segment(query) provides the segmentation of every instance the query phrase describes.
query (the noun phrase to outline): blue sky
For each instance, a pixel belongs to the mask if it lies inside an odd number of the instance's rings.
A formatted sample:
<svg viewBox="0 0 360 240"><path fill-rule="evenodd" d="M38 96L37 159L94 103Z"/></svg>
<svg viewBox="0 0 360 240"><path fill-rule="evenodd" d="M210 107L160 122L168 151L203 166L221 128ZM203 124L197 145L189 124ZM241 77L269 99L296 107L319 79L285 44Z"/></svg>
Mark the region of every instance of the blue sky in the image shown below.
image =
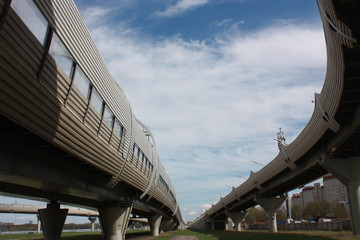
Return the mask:
<svg viewBox="0 0 360 240"><path fill-rule="evenodd" d="M315 92L320 92L325 77L326 55L322 26L315 0L146 0L74 0L115 79L124 90L138 119L149 126L155 137L160 158L167 169L176 188L184 220L192 220L230 191L230 186L237 186L245 180L239 176L248 178L251 170L256 171L262 167L251 162L251 160L264 164L270 162L278 153L277 144L274 140L280 126L284 130L288 144L298 135L311 116L314 106L312 102Z"/></svg>

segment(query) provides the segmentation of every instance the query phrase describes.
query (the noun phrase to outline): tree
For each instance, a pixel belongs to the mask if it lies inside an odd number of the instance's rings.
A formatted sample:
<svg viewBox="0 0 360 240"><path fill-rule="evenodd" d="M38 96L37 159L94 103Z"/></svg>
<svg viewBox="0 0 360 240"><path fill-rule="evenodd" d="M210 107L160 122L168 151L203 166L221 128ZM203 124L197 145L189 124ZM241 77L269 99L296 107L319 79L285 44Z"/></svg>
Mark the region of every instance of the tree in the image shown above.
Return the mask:
<svg viewBox="0 0 360 240"><path fill-rule="evenodd" d="M315 202L317 203L318 211L318 216L321 217L330 217L331 215L331 204L328 202L323 200L321 201Z"/></svg>
<svg viewBox="0 0 360 240"><path fill-rule="evenodd" d="M293 204L291 208L291 215L294 220L299 220L303 219L303 210L301 205L299 204Z"/></svg>
<svg viewBox="0 0 360 240"><path fill-rule="evenodd" d="M276 216L277 221L285 221L287 219L286 208L279 208L276 212L277 215Z"/></svg>
<svg viewBox="0 0 360 240"><path fill-rule="evenodd" d="M334 202L332 203L331 204L331 212L333 217L338 218L348 218L349 216L349 214L347 210L343 204L344 203Z"/></svg>
<svg viewBox="0 0 360 240"><path fill-rule="evenodd" d="M306 206L303 211L303 215L304 219L307 219L316 220L320 217L327 217L331 216L331 210L330 203L326 201L317 201L313 202L309 202Z"/></svg>
<svg viewBox="0 0 360 240"><path fill-rule="evenodd" d="M314 220L318 217L317 206L316 202L308 202L306 206L303 210L303 218L305 219L309 219Z"/></svg>
<svg viewBox="0 0 360 240"><path fill-rule="evenodd" d="M263 222L267 221L267 215L265 211L261 208L256 207L251 209L250 208L249 212L246 217L245 220L246 223L250 224L258 222Z"/></svg>

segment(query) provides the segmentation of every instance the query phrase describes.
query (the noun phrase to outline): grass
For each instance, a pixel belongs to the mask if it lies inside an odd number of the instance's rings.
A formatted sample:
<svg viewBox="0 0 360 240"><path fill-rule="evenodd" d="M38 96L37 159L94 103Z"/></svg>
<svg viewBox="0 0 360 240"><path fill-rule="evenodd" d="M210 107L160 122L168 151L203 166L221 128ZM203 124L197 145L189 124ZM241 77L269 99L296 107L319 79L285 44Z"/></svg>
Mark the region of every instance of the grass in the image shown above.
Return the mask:
<svg viewBox="0 0 360 240"><path fill-rule="evenodd" d="M100 232L93 233L91 232L64 232L61 234L61 238L64 239L68 240L75 239L84 239L89 240L94 239L100 239ZM38 234L31 234L23 233L21 234L0 234L0 240L3 239L16 239L23 240L21 239L32 240L43 239L43 235L42 233Z"/></svg>
<svg viewBox="0 0 360 240"><path fill-rule="evenodd" d="M351 232L347 231L336 232L332 231L285 231L277 233L270 233L266 231L245 231L241 232L227 231L201 231L180 230L163 233L158 237L153 240L169 240L177 235L186 235L197 236L201 240L253 240L257 239L266 240L360 240L360 236L354 236ZM99 232L94 233L88 232L63 232L61 238L63 240L101 240L101 236ZM0 234L0 239L38 240L43 239L43 234ZM133 235L134 236L140 236L145 234L149 234L149 231L145 232L128 231L127 236Z"/></svg>
<svg viewBox="0 0 360 240"><path fill-rule="evenodd" d="M156 238L156 240L169 240L173 237L177 235L188 235L197 236L201 240L253 240L257 239L266 240L360 240L360 236L355 236L350 232L343 232L321 231L287 232L271 233L264 231L245 231L241 232L227 231L200 231L182 230L174 231L169 234Z"/></svg>
<svg viewBox="0 0 360 240"><path fill-rule="evenodd" d="M61 239L66 240L101 240L101 232L62 232L61 237ZM33 234L23 233L21 234L0 234L0 240L6 239L8 240L10 239L15 240L38 240L43 239L43 235L42 233L38 234ZM128 230L126 234L128 236L136 237L139 236L139 237L150 234L150 231L134 230Z"/></svg>

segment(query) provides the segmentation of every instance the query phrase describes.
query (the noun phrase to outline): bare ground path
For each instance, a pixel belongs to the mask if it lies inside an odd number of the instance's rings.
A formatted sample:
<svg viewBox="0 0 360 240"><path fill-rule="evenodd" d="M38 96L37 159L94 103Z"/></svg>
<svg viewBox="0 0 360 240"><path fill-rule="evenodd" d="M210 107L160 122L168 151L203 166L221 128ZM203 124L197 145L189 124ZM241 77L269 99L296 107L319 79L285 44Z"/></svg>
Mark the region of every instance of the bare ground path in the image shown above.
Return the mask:
<svg viewBox="0 0 360 240"><path fill-rule="evenodd" d="M174 237L170 239L173 240L199 240L199 238L195 236L187 235L177 235Z"/></svg>

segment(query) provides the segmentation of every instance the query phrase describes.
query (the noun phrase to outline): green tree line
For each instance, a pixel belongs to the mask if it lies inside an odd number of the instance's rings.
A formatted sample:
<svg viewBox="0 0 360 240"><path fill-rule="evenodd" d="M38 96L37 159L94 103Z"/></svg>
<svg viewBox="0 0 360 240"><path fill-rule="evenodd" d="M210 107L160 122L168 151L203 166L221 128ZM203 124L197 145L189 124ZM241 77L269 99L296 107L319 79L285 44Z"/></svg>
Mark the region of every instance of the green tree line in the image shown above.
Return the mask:
<svg viewBox="0 0 360 240"><path fill-rule="evenodd" d="M291 208L291 215L292 219L297 220L304 220L302 219L311 220L317 220L322 217L329 218L346 218L350 217L349 213L342 203L336 202L331 203L326 201L318 201L314 202L309 202L304 208L298 204L293 204ZM245 223L250 224L260 222L266 222L268 218L266 211L259 207L256 207L251 209L245 219ZM287 218L286 212L286 208L284 207L277 210L277 221L285 221Z"/></svg>
<svg viewBox="0 0 360 240"><path fill-rule="evenodd" d="M37 229L37 224L29 223L24 224L4 223L0 223L0 228L1 232L5 232L22 231L36 231ZM79 229L91 229L91 223L75 224L77 223L68 223L64 225L64 229L66 230ZM95 224L95 228L99 228L100 227L99 224Z"/></svg>

